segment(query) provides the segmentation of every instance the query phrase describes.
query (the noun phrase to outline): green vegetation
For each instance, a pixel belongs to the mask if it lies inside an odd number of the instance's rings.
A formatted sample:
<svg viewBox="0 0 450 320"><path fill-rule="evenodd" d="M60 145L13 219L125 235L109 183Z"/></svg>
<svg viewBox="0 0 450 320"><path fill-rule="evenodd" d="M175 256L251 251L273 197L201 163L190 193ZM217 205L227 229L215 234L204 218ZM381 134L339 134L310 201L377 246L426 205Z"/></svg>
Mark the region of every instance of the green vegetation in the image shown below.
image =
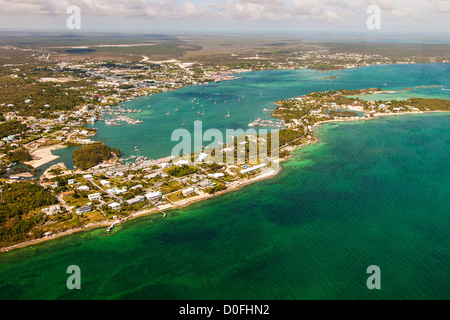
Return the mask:
<svg viewBox="0 0 450 320"><path fill-rule="evenodd" d="M46 220L46 216L42 214L31 214L32 210L52 205L57 203L57 200L41 186L27 182L20 182L22 183L6 184L3 185L2 200L0 203L0 243L7 244L22 240L29 238L38 238L42 235L39 231L39 228L33 230L34 227L42 225Z"/></svg>
<svg viewBox="0 0 450 320"><path fill-rule="evenodd" d="M17 149L12 152L8 153L8 157L11 162L18 162L23 163L32 160L32 158L30 154L26 151L22 149Z"/></svg>
<svg viewBox="0 0 450 320"><path fill-rule="evenodd" d="M184 165L182 166L174 166L170 168L166 171L167 173L168 174L175 177L181 177L195 173L199 170L198 168L193 166Z"/></svg>
<svg viewBox="0 0 450 320"><path fill-rule="evenodd" d="M450 100L436 99L412 98L407 100L408 103L415 107L421 109L419 110L428 109L434 111L446 111L450 110Z"/></svg>
<svg viewBox="0 0 450 320"><path fill-rule="evenodd" d="M110 159L112 156L112 149L108 146L101 144L95 144L93 145L89 145L84 147L80 149L74 150L73 153L74 165L78 168L82 170L86 170L102 162L102 161Z"/></svg>
<svg viewBox="0 0 450 320"><path fill-rule="evenodd" d="M358 114L354 112L348 111L341 111L331 110L329 116L334 117L354 117L358 116Z"/></svg>
<svg viewBox="0 0 450 320"><path fill-rule="evenodd" d="M220 183L216 185L215 186L208 189L207 192L210 194L214 194L214 193L222 191L227 189L225 185L221 183Z"/></svg>
<svg viewBox="0 0 450 320"><path fill-rule="evenodd" d="M9 121L11 122L7 122L0 124L0 139L8 136L18 134L22 132L27 129L27 126L17 121Z"/></svg>

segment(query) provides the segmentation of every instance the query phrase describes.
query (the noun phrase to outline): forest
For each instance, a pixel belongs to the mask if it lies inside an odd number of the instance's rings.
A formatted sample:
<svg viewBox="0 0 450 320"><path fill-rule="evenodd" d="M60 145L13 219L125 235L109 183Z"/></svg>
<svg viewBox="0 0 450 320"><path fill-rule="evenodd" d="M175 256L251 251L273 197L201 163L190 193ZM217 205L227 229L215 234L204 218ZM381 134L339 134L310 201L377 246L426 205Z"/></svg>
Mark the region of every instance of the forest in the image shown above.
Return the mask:
<svg viewBox="0 0 450 320"><path fill-rule="evenodd" d="M73 151L73 155L74 163L75 167L82 170L86 170L108 159L112 158L112 150L109 146L102 144L96 144L92 145L89 145L79 149Z"/></svg>
<svg viewBox="0 0 450 320"><path fill-rule="evenodd" d="M6 137L10 135L18 134L27 129L27 126L17 121L9 121L1 124L0 125L0 139Z"/></svg>
<svg viewBox="0 0 450 320"><path fill-rule="evenodd" d="M38 238L42 236L38 227L35 231L33 228L43 224L46 220L46 215L41 213L37 214L29 214L34 210L56 204L58 201L52 195L39 185L28 182L20 182L22 183L6 184L2 185L0 208L0 243L3 245L29 238Z"/></svg>

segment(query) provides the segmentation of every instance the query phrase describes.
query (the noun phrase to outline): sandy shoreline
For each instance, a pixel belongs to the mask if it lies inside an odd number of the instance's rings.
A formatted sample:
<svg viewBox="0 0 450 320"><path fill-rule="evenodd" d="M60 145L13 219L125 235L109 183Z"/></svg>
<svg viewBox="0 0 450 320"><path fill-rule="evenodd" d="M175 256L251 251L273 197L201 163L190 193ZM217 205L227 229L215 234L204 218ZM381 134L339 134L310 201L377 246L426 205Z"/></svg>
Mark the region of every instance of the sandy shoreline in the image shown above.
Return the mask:
<svg viewBox="0 0 450 320"><path fill-rule="evenodd" d="M66 146L59 144L60 145L55 145L39 149L34 151L30 154L33 158L34 160L24 163L31 166L34 168L36 168L48 163L59 158L59 156L52 155L52 151L61 149L66 148Z"/></svg>
<svg viewBox="0 0 450 320"><path fill-rule="evenodd" d="M128 217L121 220L121 224L139 217L160 213L163 211L186 207L192 204L203 200L210 199L231 192L238 190L245 186L249 185L253 183L274 177L280 172L282 168L279 163L287 160L293 156L291 154L288 158L278 160L276 169L268 169L252 178L231 183L229 187L225 190L217 193L213 195L209 194L200 195L180 201L174 204L170 204L158 207L158 209L154 208L133 213ZM0 248L0 252L7 252L11 250L51 240L72 234L76 232L85 231L104 227L108 227L115 221L104 221L100 222L88 224L82 227L65 231L51 236L27 241L3 248ZM376 114L375 117L346 120L341 119L335 120L329 120L318 122L313 125L313 131L320 125L333 122L349 122L365 120L365 121L378 119L383 116L413 114L422 114L436 112L449 112L447 111L431 111L427 112L408 112L384 114ZM290 152L320 141L316 136L315 139L309 141L301 145L293 147L287 147ZM53 146L45 149L50 149L57 146Z"/></svg>

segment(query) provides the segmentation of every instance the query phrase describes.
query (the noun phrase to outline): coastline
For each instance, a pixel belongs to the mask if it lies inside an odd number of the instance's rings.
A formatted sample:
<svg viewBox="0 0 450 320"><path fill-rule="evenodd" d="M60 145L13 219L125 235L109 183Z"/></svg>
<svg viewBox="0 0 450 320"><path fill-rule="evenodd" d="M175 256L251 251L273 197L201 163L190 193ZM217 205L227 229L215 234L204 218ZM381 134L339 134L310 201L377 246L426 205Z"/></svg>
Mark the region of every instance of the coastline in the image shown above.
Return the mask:
<svg viewBox="0 0 450 320"><path fill-rule="evenodd" d="M180 201L174 204L169 204L156 208L138 211L119 221L121 224L139 217L147 216L159 213L165 210L170 210L187 207L194 203L209 199L231 192L236 191L245 186L274 177L282 170L281 162L287 161L293 157L292 152L308 145L320 142L315 133L315 129L319 126L327 123L338 122L349 122L375 120L383 116L436 113L445 113L450 111L440 110L435 111L425 111L405 112L381 114L375 114L374 117L346 120L342 119L321 121L314 124L313 129L314 137L307 142L297 146L288 146L287 149L291 154L285 158L276 160L277 165L276 169L266 170L255 176L246 180L233 182L227 189L213 194L204 194L200 195ZM81 227L65 231L49 236L37 239L29 240L6 247L0 248L0 252L8 252L12 250L21 248L55 239L78 232L92 230L110 226L115 221L103 221L101 222L91 223Z"/></svg>
<svg viewBox="0 0 450 320"><path fill-rule="evenodd" d="M155 208L138 211L119 221L122 224L126 222L140 217L153 215L165 210L172 210L187 207L192 204L205 200L214 198L223 194L238 190L245 186L249 185L253 183L274 177L281 171L281 166L277 165L277 169L271 169L270 171L266 171L252 178L236 182L231 186L225 190L218 192L215 194L204 194L200 195L180 201L174 204L169 204ZM42 238L29 240L6 247L0 248L0 252L9 252L9 251L52 240L78 232L85 231L107 227L108 227L115 221L103 221L101 222L91 223L81 227L65 231ZM280 162L286 159L281 159Z"/></svg>
<svg viewBox="0 0 450 320"><path fill-rule="evenodd" d="M59 145L55 145L35 150L30 154L33 158L34 159L25 163L26 164L33 167L33 168L37 168L50 162L59 158L59 156L54 155L53 156L52 151L66 148L67 147L61 144L57 144Z"/></svg>

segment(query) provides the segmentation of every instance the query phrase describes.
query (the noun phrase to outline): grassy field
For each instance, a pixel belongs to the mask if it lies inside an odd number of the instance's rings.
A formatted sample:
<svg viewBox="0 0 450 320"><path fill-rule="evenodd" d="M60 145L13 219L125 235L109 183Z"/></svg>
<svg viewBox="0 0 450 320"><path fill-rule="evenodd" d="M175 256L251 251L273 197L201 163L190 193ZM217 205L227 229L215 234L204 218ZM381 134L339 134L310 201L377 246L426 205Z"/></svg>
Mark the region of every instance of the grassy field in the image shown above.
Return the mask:
<svg viewBox="0 0 450 320"><path fill-rule="evenodd" d="M51 52L51 59L116 59L141 60L143 55L152 60L170 59L177 58L187 61L195 60L201 63L223 64L243 62L242 57L250 58L256 55L275 61L283 61L293 53L327 49L331 53L356 53L370 55L376 54L396 59L414 56L423 58L438 57L449 57L450 45L431 41L420 43L394 43L390 40L374 42L367 42L356 39L335 41L327 40L307 40L295 35L181 35L137 34L121 34L117 33L107 34L92 33L88 34L32 34L9 33L0 35L0 46L7 45L14 48L36 50L44 55ZM0 52L0 62L6 63L10 60L22 61L32 55L33 51L20 51L11 56L12 51L2 48Z"/></svg>

